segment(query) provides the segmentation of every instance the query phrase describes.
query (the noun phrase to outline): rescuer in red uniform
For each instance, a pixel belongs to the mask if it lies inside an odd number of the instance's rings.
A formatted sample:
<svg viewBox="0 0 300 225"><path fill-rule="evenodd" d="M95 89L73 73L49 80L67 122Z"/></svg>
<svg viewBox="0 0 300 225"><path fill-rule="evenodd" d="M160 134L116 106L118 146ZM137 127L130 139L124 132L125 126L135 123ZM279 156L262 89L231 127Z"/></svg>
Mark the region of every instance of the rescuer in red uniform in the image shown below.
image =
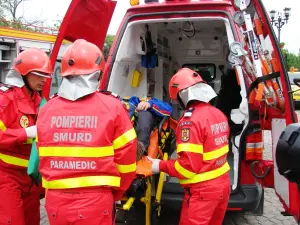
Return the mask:
<svg viewBox="0 0 300 225"><path fill-rule="evenodd" d="M182 68L171 79L169 85L170 98L174 100L178 100L181 105L186 108L183 117L179 120L176 133L177 151L178 156L177 160L161 161L157 159L151 159L153 173L164 172L179 179L180 184L184 187L185 191L181 214L180 225L222 225L222 224L227 207L230 193L230 180L228 172L230 168L227 162L227 154L229 150L228 143L229 128L226 116L216 108L209 104L209 101L216 97L216 94L212 88L204 82L199 74L192 70L187 68Z"/></svg>
<svg viewBox="0 0 300 225"><path fill-rule="evenodd" d="M40 225L40 195L38 187L33 184L31 179L27 174L28 161L30 155L32 139L36 137L36 128L35 124L41 97L38 93L41 91L46 80L52 74L52 69L49 58L45 52L39 49L27 49L20 53L15 60L12 69L8 73L3 84L0 85L0 200L0 224L31 225Z"/></svg>
<svg viewBox="0 0 300 225"><path fill-rule="evenodd" d="M67 224L78 225L113 225L114 215L113 208L114 202L120 201L124 192L128 189L135 176L136 166L136 150L137 146L136 135L126 110L119 98L115 97L108 92L98 92L99 81L105 64L104 56L97 46L84 40L80 39L67 48L62 58L61 72L63 79L57 96L51 99L41 110L37 122L37 143L40 159L39 170L42 176L42 186L47 189L45 208L51 225L63 225Z"/></svg>

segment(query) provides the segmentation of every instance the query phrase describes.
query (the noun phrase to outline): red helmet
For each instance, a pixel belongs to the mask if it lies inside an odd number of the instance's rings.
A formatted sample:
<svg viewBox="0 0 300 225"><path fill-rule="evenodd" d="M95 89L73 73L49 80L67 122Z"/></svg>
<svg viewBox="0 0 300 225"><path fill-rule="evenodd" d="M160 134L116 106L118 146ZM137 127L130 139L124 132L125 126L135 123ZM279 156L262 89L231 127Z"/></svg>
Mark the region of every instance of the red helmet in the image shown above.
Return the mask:
<svg viewBox="0 0 300 225"><path fill-rule="evenodd" d="M43 50L36 48L31 48L25 50L18 55L14 61L13 68L11 68L15 70L23 76L25 76L29 73L31 72L36 74L37 75L43 76L50 77L53 71L52 66L50 62L50 60L48 56Z"/></svg>
<svg viewBox="0 0 300 225"><path fill-rule="evenodd" d="M169 94L171 99L176 100L177 100L178 93L182 90L201 82L206 83L198 73L188 68L182 68L172 77L169 83Z"/></svg>
<svg viewBox="0 0 300 225"><path fill-rule="evenodd" d="M91 74L97 71L104 71L105 61L104 56L101 50L95 45L82 39L77 39L73 44L68 47L62 57L61 71L62 77L73 75L86 75Z"/></svg>

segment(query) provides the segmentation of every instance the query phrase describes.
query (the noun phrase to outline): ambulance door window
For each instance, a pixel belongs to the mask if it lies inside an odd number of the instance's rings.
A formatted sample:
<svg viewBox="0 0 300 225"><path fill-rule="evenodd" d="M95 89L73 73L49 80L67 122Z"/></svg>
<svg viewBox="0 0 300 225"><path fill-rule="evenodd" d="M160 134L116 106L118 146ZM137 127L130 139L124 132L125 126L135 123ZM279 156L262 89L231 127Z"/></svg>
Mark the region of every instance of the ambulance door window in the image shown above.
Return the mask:
<svg viewBox="0 0 300 225"><path fill-rule="evenodd" d="M185 64L181 67L184 67L189 68L195 71L200 74L205 81L209 82L213 81L216 77L216 68L215 64L209 63L207 64Z"/></svg>
<svg viewBox="0 0 300 225"><path fill-rule="evenodd" d="M58 58L55 64L54 71L52 76L52 80L50 92L50 96L51 96L57 93L59 88L62 81L61 72L61 60L59 59Z"/></svg>

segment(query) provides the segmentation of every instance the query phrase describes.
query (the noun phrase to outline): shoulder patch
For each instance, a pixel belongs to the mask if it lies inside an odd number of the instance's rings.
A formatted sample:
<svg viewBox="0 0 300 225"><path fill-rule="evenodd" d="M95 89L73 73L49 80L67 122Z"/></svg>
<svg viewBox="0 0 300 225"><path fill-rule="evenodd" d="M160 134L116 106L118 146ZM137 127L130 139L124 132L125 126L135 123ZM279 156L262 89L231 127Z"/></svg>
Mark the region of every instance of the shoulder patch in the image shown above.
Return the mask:
<svg viewBox="0 0 300 225"><path fill-rule="evenodd" d="M191 117L192 115L193 110L194 112L194 108L189 108L189 109L185 111L184 116L185 117Z"/></svg>
<svg viewBox="0 0 300 225"><path fill-rule="evenodd" d="M193 124L193 122L191 121L184 121L180 123L179 126L179 127L186 126L192 126Z"/></svg>
<svg viewBox="0 0 300 225"><path fill-rule="evenodd" d="M181 131L181 140L184 142L186 142L190 140L190 128L182 128Z"/></svg>
<svg viewBox="0 0 300 225"><path fill-rule="evenodd" d="M27 128L29 125L29 120L27 116L26 115L22 115L20 118L20 121L19 122L21 127L23 128Z"/></svg>

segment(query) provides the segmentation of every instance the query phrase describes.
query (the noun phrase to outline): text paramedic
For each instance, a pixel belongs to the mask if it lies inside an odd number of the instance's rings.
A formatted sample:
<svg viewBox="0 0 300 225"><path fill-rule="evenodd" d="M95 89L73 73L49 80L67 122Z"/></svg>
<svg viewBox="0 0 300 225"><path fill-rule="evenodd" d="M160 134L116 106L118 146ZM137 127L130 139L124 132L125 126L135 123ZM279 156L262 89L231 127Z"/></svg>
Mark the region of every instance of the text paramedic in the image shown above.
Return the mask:
<svg viewBox="0 0 300 225"><path fill-rule="evenodd" d="M96 162L94 161L88 162L90 161L62 161L50 160L50 168L53 169L61 169L84 170L82 169L94 170L98 167L96 167Z"/></svg>
<svg viewBox="0 0 300 225"><path fill-rule="evenodd" d="M84 128L95 129L97 128L98 118L97 116L53 116L51 119L51 128L76 128ZM61 132L55 132L53 135L53 141L56 142L91 142L92 140L92 134L88 132L77 132L74 130L75 131L71 133Z"/></svg>

